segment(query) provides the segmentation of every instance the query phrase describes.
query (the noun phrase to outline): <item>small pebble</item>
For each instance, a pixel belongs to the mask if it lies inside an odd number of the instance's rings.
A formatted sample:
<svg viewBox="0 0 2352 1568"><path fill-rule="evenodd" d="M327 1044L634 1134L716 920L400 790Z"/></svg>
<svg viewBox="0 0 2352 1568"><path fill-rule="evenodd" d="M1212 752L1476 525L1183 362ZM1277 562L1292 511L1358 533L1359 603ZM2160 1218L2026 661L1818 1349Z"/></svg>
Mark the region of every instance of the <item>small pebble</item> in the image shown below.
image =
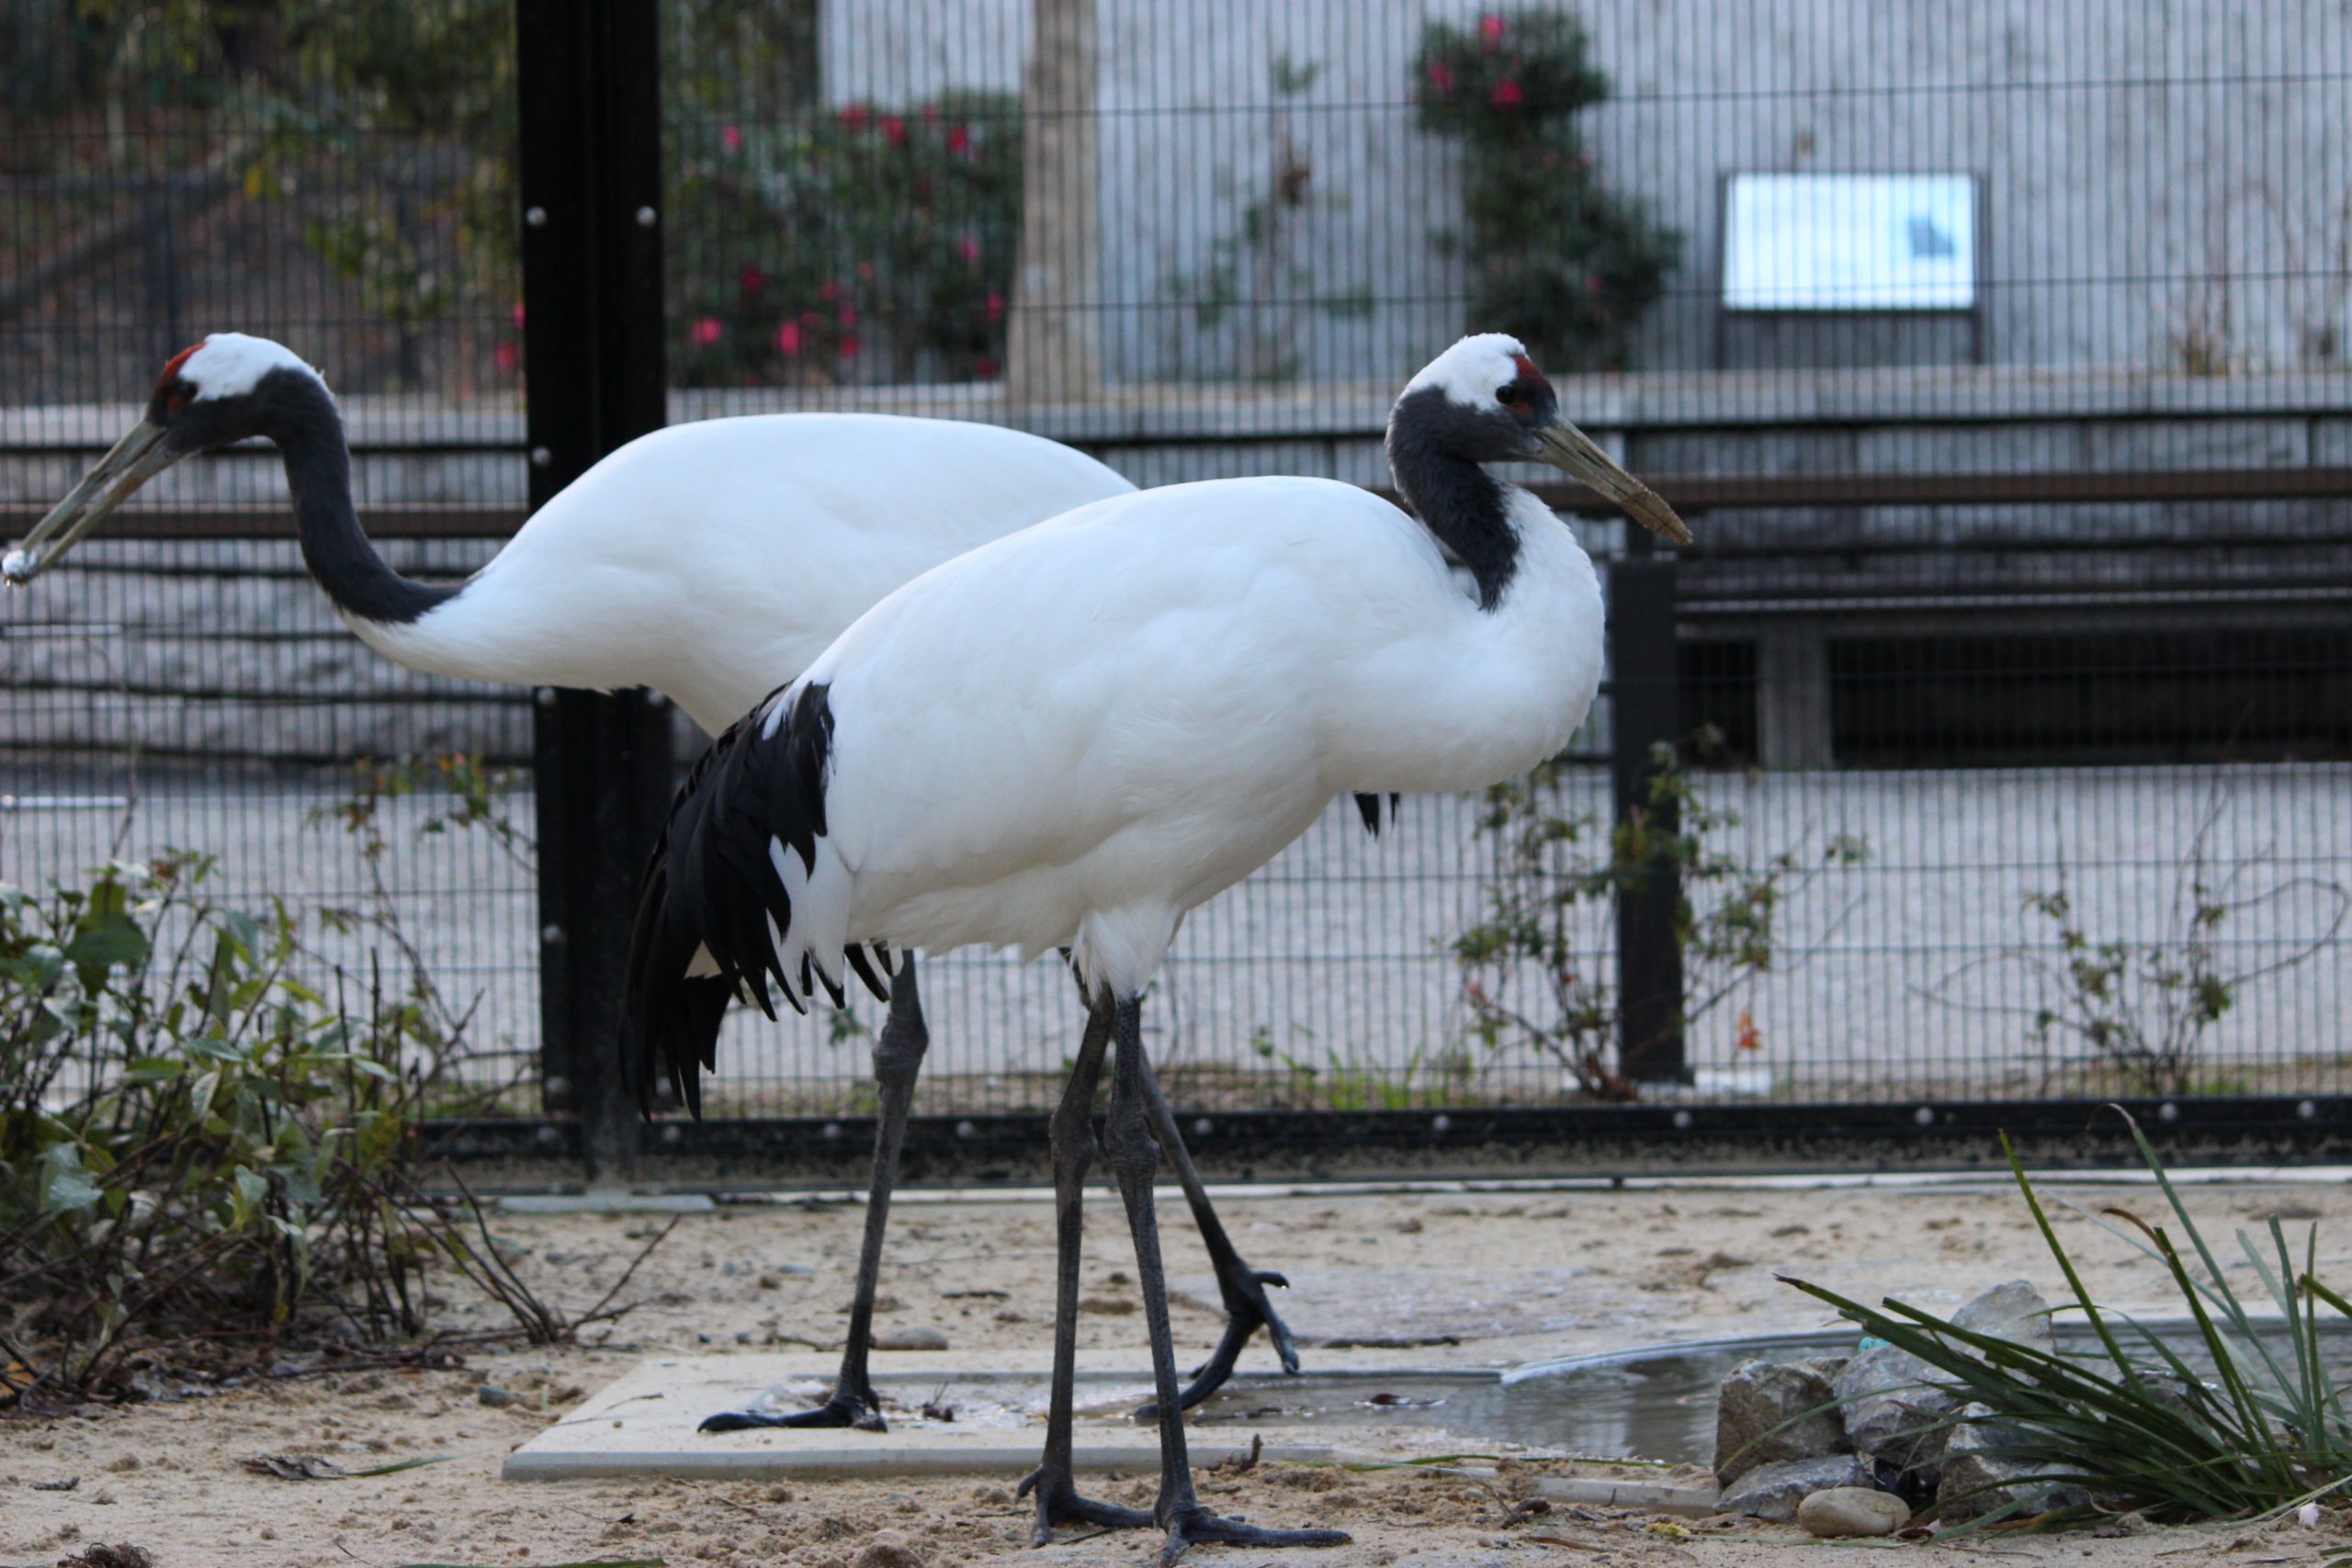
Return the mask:
<svg viewBox="0 0 2352 1568"><path fill-rule="evenodd" d="M519 1396L514 1393L486 1382L477 1388L477 1397L480 1404L492 1408L503 1408L517 1403Z"/></svg>
<svg viewBox="0 0 2352 1568"><path fill-rule="evenodd" d="M910 1325L883 1329L875 1334L872 1343L876 1349L904 1351L943 1351L949 1348L949 1341L943 1331L927 1325Z"/></svg>

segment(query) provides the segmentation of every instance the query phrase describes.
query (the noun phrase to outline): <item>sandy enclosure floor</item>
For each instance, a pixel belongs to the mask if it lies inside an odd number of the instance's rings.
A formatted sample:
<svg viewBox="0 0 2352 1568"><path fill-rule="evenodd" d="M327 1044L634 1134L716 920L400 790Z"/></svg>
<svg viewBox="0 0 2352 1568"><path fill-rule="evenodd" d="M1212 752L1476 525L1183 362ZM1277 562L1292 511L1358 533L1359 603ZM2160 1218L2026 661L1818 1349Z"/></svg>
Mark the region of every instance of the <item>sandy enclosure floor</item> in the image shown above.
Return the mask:
<svg viewBox="0 0 2352 1568"><path fill-rule="evenodd" d="M1006 1476L729 1483L663 1481L500 1482L503 1458L590 1391L651 1354L838 1341L864 1215L854 1204L763 1202L684 1218L628 1289L635 1309L575 1347L476 1352L460 1371L368 1371L258 1382L217 1394L56 1418L0 1420L0 1564L51 1563L97 1540L143 1545L162 1568L208 1564L542 1563L632 1559L835 1568L937 1568L981 1562L1148 1562L1157 1538L1080 1534L1035 1554ZM1771 1277L1779 1269L1854 1293L1947 1305L2020 1274L2055 1296L2062 1282L2011 1190L1956 1186L1786 1189L1732 1186L1653 1190L1228 1197L1220 1206L1247 1258L1317 1281L1279 1301L1314 1368L1498 1365L1665 1341L1833 1327L1829 1315ZM1487 1478L1266 1465L1238 1477L1205 1469L1232 1450L1230 1427L1194 1437L1210 1506L1270 1525L1344 1527L1356 1544L1316 1554L1198 1549L1189 1561L1254 1568L1277 1560L1351 1568L1421 1562L1811 1563L1865 1548L1809 1542L1790 1529L1564 1506L1507 1526L1511 1506L1540 1475L1611 1472L1594 1462L1538 1461ZM911 1201L895 1212L882 1326L943 1330L942 1371L1049 1348L1051 1212L1041 1201ZM2143 1566L2320 1562L2352 1547L2328 1528L2244 1526L1918 1547L1940 1559ZM513 1214L494 1228L530 1252L524 1269L550 1297L577 1307L600 1295L662 1219ZM2189 1204L2214 1240L2271 1214L2320 1221L2323 1275L2352 1270L2352 1190L2333 1183L2234 1183L2192 1189ZM1143 1349L1125 1230L1107 1192L1091 1201L1081 1348ZM2165 1298L2154 1266L2071 1214L2059 1222L2102 1301L2161 1311ZM319 1455L349 1471L424 1456L447 1461L374 1479L288 1481L250 1473L238 1461L260 1454ZM1360 1337L1338 1306L1396 1296L1383 1274L1407 1281L1408 1306L1385 1310L1405 1341L1453 1332L1460 1343L1332 1348L1317 1340ZM1207 1266L1171 1192L1163 1201L1172 1273L1204 1289ZM1186 1293L1174 1314L1187 1366L1215 1339L1219 1316ZM2064 1187L2086 1208L2116 1201L2154 1219L2157 1195L2143 1185ZM1080 1478L1092 1494L1148 1504L1154 1477ZM503 1408L481 1402L483 1380L521 1397ZM451 1323L485 1323L479 1303L455 1302Z"/></svg>

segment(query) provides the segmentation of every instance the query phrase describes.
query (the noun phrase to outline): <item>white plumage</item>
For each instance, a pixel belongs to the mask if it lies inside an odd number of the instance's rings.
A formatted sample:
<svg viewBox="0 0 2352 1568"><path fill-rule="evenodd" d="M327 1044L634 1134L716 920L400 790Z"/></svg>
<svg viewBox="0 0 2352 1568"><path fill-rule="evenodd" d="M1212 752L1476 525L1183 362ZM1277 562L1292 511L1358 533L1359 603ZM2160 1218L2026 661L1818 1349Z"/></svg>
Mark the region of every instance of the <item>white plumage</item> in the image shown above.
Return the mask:
<svg viewBox="0 0 2352 1568"><path fill-rule="evenodd" d="M808 668L800 685L827 684L834 723L823 835L811 871L788 857L794 919L783 968L795 976L804 952L837 980L845 942L876 940L935 953L975 942L1035 954L1071 945L1088 986L1135 995L1156 967L1184 913L1239 880L1305 830L1336 793L1474 789L1532 766L1566 745L1599 683L1600 597L1590 562L1558 519L1522 491L1508 498L1524 557L1519 582L1495 613L1482 612L1455 582L1429 529L1369 492L1333 481L1272 478L1173 486L1095 503L972 552L887 596ZM762 732L772 739L795 694L788 691L763 708Z"/></svg>
<svg viewBox="0 0 2352 1568"><path fill-rule="evenodd" d="M630 963L631 1009L643 1039L645 1080L665 1072L695 1104L726 993L738 984L803 1003L857 967L878 987L875 944L936 953L963 945L1071 951L1095 1014L1054 1128L1060 1270L1054 1408L1035 1489L1041 1542L1057 1523L1165 1526L1170 1559L1193 1541L1335 1545L1336 1532L1272 1532L1206 1514L1190 1483L1149 1187L1157 1164L1137 1023L1139 998L1186 913L1279 852L1340 792L1477 789L1531 767L1564 746L1593 700L1602 656L1602 604L1591 563L1562 523L1531 496L1487 476L1484 463L1538 457L1583 477L1668 538L1690 538L1672 512L1558 415L1555 396L1514 339L1465 338L1409 384L1390 420L1389 459L1419 522L1363 491L1326 480L1262 479L1178 486L1097 502L938 566L881 600L788 686L721 737L682 791L642 889ZM1068 1345L1077 1300L1078 1203L1093 1140L1086 1121L1107 1041L1117 1033L1118 1063L1105 1132L1136 1235L1160 1419L1163 1489L1152 1516L1078 1496L1071 1477ZM1448 560L1469 569L1476 595L1458 587Z"/></svg>

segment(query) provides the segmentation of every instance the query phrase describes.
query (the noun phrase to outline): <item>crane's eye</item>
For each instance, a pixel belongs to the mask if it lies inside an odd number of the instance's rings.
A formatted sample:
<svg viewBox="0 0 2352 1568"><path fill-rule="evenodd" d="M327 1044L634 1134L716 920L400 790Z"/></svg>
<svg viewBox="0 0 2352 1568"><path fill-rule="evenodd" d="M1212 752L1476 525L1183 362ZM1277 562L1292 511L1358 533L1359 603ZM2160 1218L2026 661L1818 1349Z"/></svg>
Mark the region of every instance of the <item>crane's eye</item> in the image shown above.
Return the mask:
<svg viewBox="0 0 2352 1568"><path fill-rule="evenodd" d="M1495 394L1498 401L1503 408L1516 413L1524 412L1530 407L1531 401L1529 392L1523 384L1516 381L1498 388Z"/></svg>

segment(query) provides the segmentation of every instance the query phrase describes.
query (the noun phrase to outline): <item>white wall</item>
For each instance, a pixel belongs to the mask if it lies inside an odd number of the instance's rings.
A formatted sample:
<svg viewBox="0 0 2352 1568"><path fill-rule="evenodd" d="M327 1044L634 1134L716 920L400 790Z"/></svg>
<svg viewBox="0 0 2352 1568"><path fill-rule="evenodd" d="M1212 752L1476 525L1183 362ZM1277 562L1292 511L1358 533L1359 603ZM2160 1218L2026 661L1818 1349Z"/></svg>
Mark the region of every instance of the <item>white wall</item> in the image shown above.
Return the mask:
<svg viewBox="0 0 2352 1568"><path fill-rule="evenodd" d="M1719 179L1731 171L1967 171L1989 185L1987 354L1994 363L2176 368L2199 352L2231 369L2345 364L2352 328L2352 172L2342 150L2352 9L2336 0L1580 0L1617 96L1589 116L1587 131L1606 177L1645 197L1687 237L1679 290L1651 316L1637 361L1645 368L1705 367L1715 352ZM1202 343L1170 301L1170 279L1200 271L1270 180L1278 139L1288 136L1311 167L1315 195L1284 250L1331 292L1370 285L1382 299L1372 321L1343 321L1269 301L1259 327L1295 349L1307 377L1418 363L1460 329L1460 274L1432 239L1459 211L1453 151L1412 130L1407 72L1425 22L1498 7L1455 0L1100 0L1107 345L1114 375L1141 379L1236 369L1238 324ZM910 101L951 85L1017 89L1028 0L841 0L826 17L824 67L833 100ZM1311 90L1285 101L1270 91L1272 61L1323 67Z"/></svg>

